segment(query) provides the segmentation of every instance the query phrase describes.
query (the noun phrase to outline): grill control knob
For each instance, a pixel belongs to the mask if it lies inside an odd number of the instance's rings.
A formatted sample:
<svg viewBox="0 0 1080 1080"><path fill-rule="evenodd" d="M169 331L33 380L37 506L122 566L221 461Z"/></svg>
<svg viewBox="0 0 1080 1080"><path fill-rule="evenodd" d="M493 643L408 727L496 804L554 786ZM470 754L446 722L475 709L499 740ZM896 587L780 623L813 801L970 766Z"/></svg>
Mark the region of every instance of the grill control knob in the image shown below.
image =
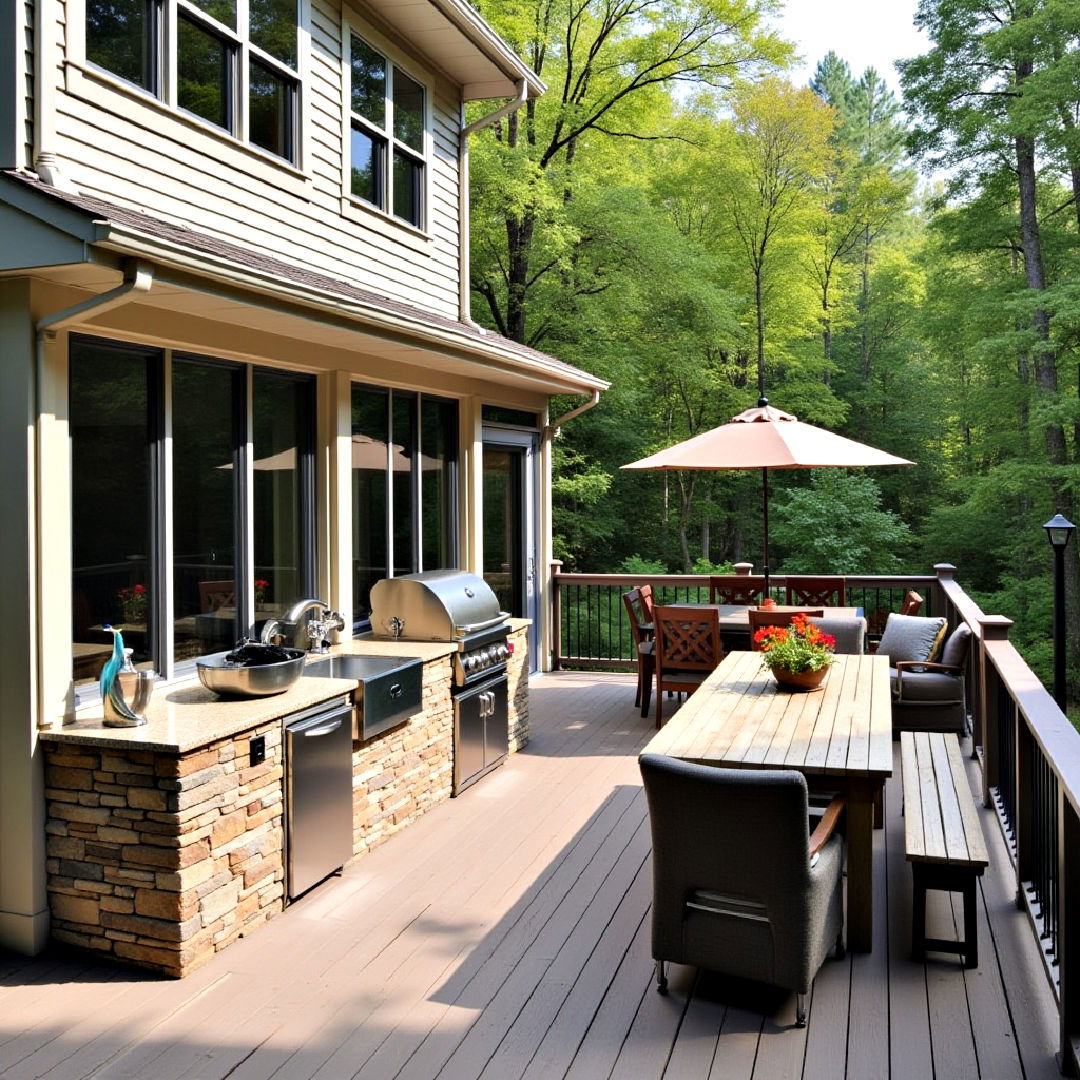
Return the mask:
<svg viewBox="0 0 1080 1080"><path fill-rule="evenodd" d="M510 651L506 645L501 645L497 647L496 654L499 661L506 661L510 655Z"/></svg>

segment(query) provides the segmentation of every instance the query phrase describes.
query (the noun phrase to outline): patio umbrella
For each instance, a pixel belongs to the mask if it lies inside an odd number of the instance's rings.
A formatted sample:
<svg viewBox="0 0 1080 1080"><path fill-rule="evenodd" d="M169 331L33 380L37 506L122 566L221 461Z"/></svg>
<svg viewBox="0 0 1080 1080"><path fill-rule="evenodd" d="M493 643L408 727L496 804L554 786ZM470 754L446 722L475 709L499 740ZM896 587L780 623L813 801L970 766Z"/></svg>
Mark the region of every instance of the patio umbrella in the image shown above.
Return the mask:
<svg viewBox="0 0 1080 1080"><path fill-rule="evenodd" d="M761 397L757 406L735 416L731 422L674 445L644 459L622 466L627 469L670 470L676 469L731 470L761 469L763 484L764 560L763 566L766 592L769 582L768 469L802 469L826 467L856 467L915 464L907 460L796 419L793 415L769 406L767 398Z"/></svg>

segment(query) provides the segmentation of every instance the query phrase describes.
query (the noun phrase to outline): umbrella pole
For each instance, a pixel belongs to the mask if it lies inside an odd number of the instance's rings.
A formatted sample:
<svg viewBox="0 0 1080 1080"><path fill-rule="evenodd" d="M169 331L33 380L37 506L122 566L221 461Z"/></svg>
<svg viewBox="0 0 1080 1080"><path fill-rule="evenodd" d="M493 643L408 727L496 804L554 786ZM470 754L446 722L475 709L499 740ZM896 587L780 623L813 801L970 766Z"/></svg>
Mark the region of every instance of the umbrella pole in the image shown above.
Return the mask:
<svg viewBox="0 0 1080 1080"><path fill-rule="evenodd" d="M768 598L769 594L770 580L769 551L769 505L768 468L762 468L763 484L763 510L764 532L764 560L763 564L764 580L764 597Z"/></svg>

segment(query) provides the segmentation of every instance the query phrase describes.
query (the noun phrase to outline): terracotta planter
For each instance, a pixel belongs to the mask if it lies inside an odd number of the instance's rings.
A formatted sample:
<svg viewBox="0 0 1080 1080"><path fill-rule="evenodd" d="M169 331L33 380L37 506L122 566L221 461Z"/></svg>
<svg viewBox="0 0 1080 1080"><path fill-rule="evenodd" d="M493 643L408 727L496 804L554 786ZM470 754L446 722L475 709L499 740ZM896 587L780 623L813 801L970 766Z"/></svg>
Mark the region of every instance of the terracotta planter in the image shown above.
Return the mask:
<svg viewBox="0 0 1080 1080"><path fill-rule="evenodd" d="M819 688L829 672L829 665L815 671L810 670L794 672L784 668L770 668L771 673L781 689L792 691L809 691Z"/></svg>

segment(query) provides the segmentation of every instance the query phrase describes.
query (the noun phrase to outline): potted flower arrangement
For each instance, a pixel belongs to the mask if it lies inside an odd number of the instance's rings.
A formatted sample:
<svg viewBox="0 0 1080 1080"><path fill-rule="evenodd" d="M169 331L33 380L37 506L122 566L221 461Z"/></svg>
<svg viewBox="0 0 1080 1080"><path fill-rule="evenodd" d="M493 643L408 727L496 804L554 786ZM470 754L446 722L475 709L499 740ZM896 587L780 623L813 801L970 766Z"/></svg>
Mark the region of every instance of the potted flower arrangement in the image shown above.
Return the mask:
<svg viewBox="0 0 1080 1080"><path fill-rule="evenodd" d="M260 606L264 604L269 586L269 581L261 578L254 579L254 597L256 606Z"/></svg>
<svg viewBox="0 0 1080 1080"><path fill-rule="evenodd" d="M754 641L762 653L763 664L769 669L779 685L793 689L813 689L820 685L834 660L835 637L823 632L803 614L796 614L788 626L764 626L754 634Z"/></svg>
<svg viewBox="0 0 1080 1080"><path fill-rule="evenodd" d="M120 588L117 595L119 600L123 623L130 624L145 623L148 607L149 594L145 584L136 584Z"/></svg>

